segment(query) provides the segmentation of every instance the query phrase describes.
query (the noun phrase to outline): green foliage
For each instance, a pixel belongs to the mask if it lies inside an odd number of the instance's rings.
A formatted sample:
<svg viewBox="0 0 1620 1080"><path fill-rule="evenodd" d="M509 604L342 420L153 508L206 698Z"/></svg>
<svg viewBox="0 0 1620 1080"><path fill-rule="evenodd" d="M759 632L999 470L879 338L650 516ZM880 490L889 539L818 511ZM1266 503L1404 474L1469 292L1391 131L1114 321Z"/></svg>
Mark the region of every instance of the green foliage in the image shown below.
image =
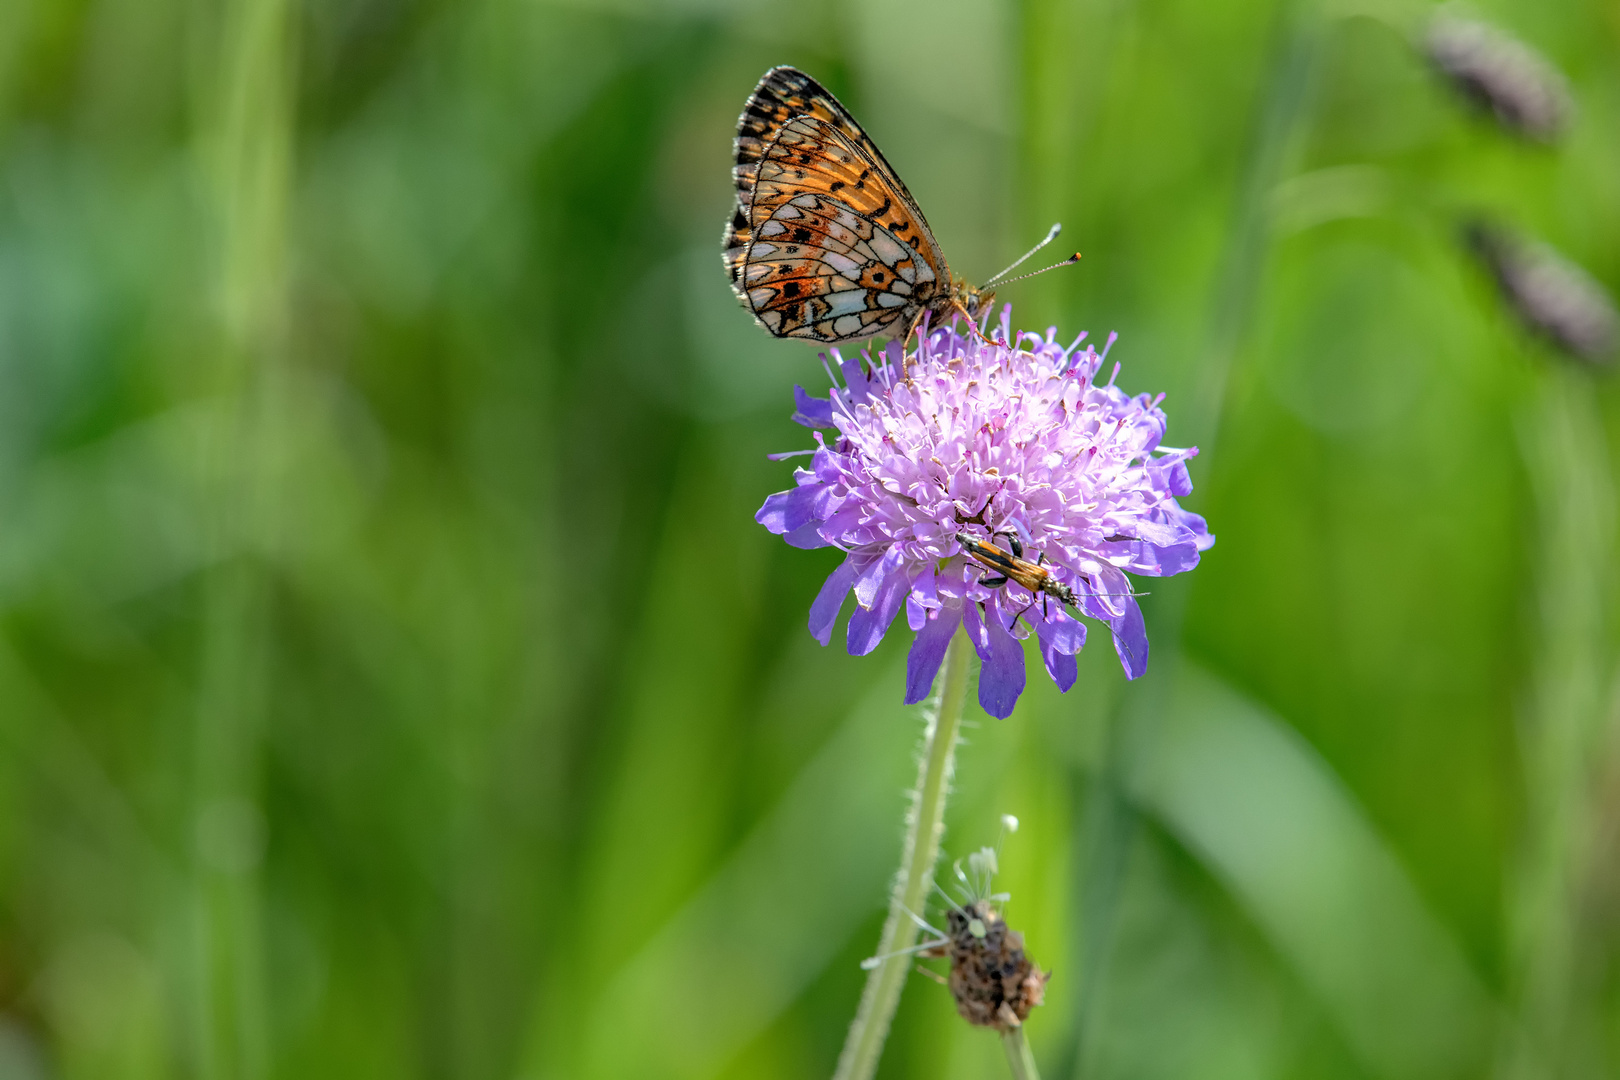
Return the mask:
<svg viewBox="0 0 1620 1080"><path fill-rule="evenodd" d="M1620 22L1602 2L1481 4L1568 73L1580 115L1560 149L1517 143L1462 106L1412 48L1424 6L1269 0L979 4L444 0L16 0L0 37L0 1078L819 1077L830 1075L881 922L919 719L901 704L904 632L862 660L814 644L803 621L833 557L786 548L751 519L791 470L763 455L810 445L788 418L793 384L824 385L812 349L770 340L730 300L718 259L734 119L769 65L799 63L841 94L903 173L960 273L982 278L1061 218L1081 267L1007 289L1019 326L1119 332L1125 389L1169 391L1170 442L1200 441L1192 499L1220 539L1190 580L1149 585L1154 669L1130 687L1098 630L1067 697L1037 677L1010 721L972 715L944 843L958 857L992 840L1004 811L1025 822L1001 852L1009 919L1055 978L1028 1034L1048 1078L1611 1076L1620 1066L1615 910L1620 731L1613 719L1613 389L1523 336L1455 242L1460 211L1492 208L1620 288ZM907 987L880 1076L999 1076L998 1040L959 1023L943 990L919 978Z"/></svg>

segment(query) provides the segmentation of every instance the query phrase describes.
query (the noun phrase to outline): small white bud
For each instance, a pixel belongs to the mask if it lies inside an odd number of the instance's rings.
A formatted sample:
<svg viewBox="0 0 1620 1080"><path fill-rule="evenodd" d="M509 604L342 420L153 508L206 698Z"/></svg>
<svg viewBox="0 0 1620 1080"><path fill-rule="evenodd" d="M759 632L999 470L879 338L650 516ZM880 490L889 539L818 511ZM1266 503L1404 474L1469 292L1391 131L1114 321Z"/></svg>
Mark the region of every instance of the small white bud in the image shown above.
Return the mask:
<svg viewBox="0 0 1620 1080"><path fill-rule="evenodd" d="M1002 814L1001 819L1002 823L1007 832L1016 833L1019 827L1019 821L1016 816L1009 814Z"/></svg>

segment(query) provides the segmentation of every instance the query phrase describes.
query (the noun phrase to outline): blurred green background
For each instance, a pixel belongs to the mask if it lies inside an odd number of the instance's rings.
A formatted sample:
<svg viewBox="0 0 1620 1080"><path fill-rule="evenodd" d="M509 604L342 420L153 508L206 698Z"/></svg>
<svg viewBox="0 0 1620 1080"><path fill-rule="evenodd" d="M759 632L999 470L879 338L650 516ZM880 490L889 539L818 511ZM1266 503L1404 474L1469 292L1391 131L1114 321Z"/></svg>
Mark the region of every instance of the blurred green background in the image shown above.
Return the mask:
<svg viewBox="0 0 1620 1080"><path fill-rule="evenodd" d="M1039 0L994 4L745 0L7 0L0 13L0 1078L720 1078L830 1076L880 925L920 720L901 704L905 632L861 660L810 640L805 613L835 554L790 550L751 519L791 471L764 455L810 445L789 419L792 384L826 385L811 347L771 340L730 299L718 258L735 116L767 66L797 63L841 95L907 179L959 273L983 279L1060 218L1082 266L1007 289L1017 326L1119 333L1124 388L1168 392L1172 443L1201 443L1190 500L1221 539L1190 578L1146 583L1153 669L1130 687L1098 632L1066 697L1037 672L1011 720L977 719L962 750L945 847L956 857L993 840L1000 812L1025 822L1001 852L1010 921L1055 978L1028 1032L1047 1078L1530 1078L1620 1076L1620 723L1615 720L1613 387L1528 338L1455 242L1458 214L1487 207L1620 287L1620 9L1604 0L1480 0L1475 11L1533 43L1567 73L1580 111L1557 148L1515 141L1443 86L1412 46L1430 8L1369 0ZM917 978L906 989L881 1076L1004 1076L996 1039L959 1023L944 989Z"/></svg>

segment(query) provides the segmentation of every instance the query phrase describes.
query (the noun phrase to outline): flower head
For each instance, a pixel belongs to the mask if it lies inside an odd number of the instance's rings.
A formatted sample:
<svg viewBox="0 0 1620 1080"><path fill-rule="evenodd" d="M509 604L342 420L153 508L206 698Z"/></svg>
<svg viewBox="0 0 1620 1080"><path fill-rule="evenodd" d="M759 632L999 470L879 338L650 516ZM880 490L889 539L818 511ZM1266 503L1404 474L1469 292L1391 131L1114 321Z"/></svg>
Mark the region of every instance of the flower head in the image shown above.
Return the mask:
<svg viewBox="0 0 1620 1080"><path fill-rule="evenodd" d="M846 630L849 653L862 656L876 647L903 608L915 637L908 660L907 703L926 698L955 629L965 627L981 659L980 703L992 716L1008 716L1024 686L1024 658L1018 640L1036 634L1047 670L1062 692L1074 684L1086 627L1053 599L1071 591L1078 612L1107 624L1128 678L1142 675L1149 655L1145 627L1126 572L1157 576L1188 571L1214 541L1201 517L1181 509L1175 499L1192 491L1185 463L1197 450L1161 447L1167 421L1155 398L1128 396L1112 382L1095 379L1108 351L1056 344L1055 333L1012 335L1007 307L994 343L944 327L923 332L912 355L894 341L879 355L850 359L831 353L845 384L817 399L796 388L798 423L836 433L829 440L818 430L811 465L795 472L796 487L767 498L756 520L798 548L836 547L847 553L810 608L810 631L825 645L850 591L858 603ZM967 556L961 537L1021 550L1049 576L1054 587L1035 593L1017 575L1002 584L982 560Z"/></svg>

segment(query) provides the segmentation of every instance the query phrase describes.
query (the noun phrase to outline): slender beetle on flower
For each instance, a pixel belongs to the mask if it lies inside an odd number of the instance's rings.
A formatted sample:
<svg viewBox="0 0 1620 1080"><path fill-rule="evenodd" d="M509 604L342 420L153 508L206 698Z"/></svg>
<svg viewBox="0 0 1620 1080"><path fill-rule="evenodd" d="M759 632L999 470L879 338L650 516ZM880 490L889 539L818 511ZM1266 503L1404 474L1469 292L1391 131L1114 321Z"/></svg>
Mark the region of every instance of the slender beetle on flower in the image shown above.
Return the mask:
<svg viewBox="0 0 1620 1080"><path fill-rule="evenodd" d="M1066 607L1107 624L1128 678L1141 676L1149 656L1145 628L1127 573L1161 576L1189 570L1215 541L1202 518L1181 508L1176 500L1192 491L1185 464L1197 449L1162 447L1167 418L1149 395L1130 396L1097 375L1107 353L1030 333L1012 334L1008 308L992 343L951 326L929 329L909 355L897 341L858 360L831 354L845 385L818 399L797 388L796 421L818 430L810 466L795 471L796 487L767 498L756 520L797 548L837 547L847 554L811 606L810 631L826 645L846 597L853 591L857 604L846 631L849 652L862 656L876 647L902 609L915 636L908 661L907 702L926 698L954 631L964 626L981 658L980 703L992 716L1009 716L1025 682L1021 640L1036 635L1046 668L1061 691L1073 685L1086 630ZM1038 554L1036 562L1020 557L1021 547Z"/></svg>

